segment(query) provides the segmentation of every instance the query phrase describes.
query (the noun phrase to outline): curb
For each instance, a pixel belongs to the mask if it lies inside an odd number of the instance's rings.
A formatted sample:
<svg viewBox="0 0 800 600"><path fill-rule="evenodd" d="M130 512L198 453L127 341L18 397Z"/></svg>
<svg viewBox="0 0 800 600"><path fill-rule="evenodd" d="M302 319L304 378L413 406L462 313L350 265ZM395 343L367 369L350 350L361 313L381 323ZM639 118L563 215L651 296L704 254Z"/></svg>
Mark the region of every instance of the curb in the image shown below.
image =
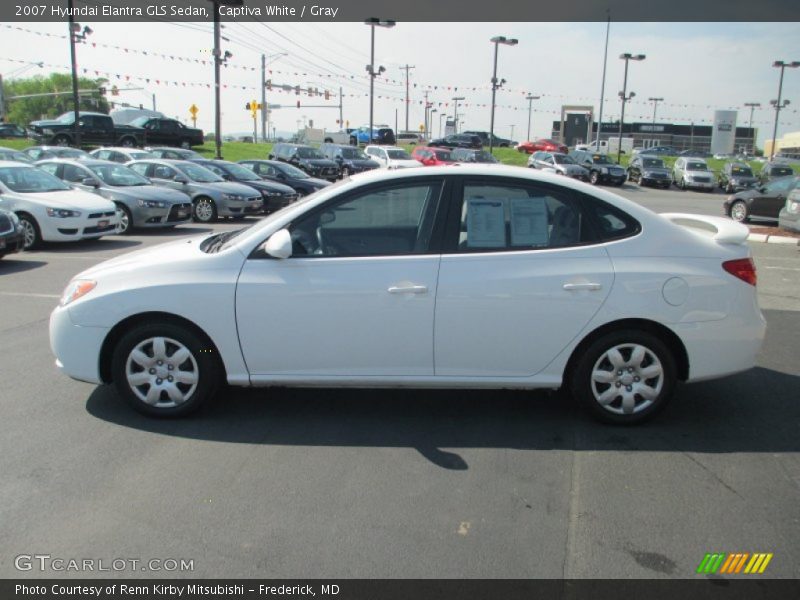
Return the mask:
<svg viewBox="0 0 800 600"><path fill-rule="evenodd" d="M746 241L789 245L800 246L800 239L786 236L766 234L762 234L750 233Z"/></svg>

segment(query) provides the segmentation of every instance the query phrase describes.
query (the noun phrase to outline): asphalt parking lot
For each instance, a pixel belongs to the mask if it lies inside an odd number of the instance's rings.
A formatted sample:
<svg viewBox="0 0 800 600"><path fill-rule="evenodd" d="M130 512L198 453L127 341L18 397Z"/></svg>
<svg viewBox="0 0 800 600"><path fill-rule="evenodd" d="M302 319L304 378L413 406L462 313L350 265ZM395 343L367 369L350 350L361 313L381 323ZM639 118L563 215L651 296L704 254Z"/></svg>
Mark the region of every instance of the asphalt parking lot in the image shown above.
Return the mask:
<svg viewBox="0 0 800 600"><path fill-rule="evenodd" d="M195 560L192 573L160 572L156 576L234 577L439 577L448 578L691 577L706 552L773 552L766 577L800 577L800 254L797 247L752 243L759 274L759 298L768 322L767 338L756 369L726 379L681 386L669 408L653 423L632 429L598 425L560 394L503 391L303 390L231 390L200 415L180 421L155 421L131 412L109 389L73 381L57 372L48 346L48 316L68 280L83 269L121 253L185 235L240 226L225 222L70 245L52 245L0 261L0 340L4 352L0 438L0 539L4 540L0 577L82 576L86 573L16 571L14 556L37 553L66 558L170 558ZM626 185L621 193L654 209L719 214L723 195L643 189ZM154 573L122 571L125 576L150 576Z"/></svg>

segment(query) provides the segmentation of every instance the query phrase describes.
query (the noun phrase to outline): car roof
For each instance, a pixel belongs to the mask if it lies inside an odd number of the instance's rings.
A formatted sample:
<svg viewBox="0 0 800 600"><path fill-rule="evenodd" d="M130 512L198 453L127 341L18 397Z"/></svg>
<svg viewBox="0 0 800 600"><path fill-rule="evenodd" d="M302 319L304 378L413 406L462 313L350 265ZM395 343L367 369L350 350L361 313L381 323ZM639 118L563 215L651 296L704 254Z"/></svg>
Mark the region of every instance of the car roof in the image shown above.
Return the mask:
<svg viewBox="0 0 800 600"><path fill-rule="evenodd" d="M35 168L35 165L27 163L20 162L14 161L6 161L0 160L0 167L22 167Z"/></svg>
<svg viewBox="0 0 800 600"><path fill-rule="evenodd" d="M95 159L97 158L77 160L68 158L57 158L45 159L36 162L37 165L43 163L66 164L70 164L76 166L84 166L88 167L102 165L119 165L119 163L102 159Z"/></svg>
<svg viewBox="0 0 800 600"><path fill-rule="evenodd" d="M107 147L103 147L97 148L91 151L90 154L104 150L113 151L124 153L137 152L147 152L149 151L142 148L120 147Z"/></svg>

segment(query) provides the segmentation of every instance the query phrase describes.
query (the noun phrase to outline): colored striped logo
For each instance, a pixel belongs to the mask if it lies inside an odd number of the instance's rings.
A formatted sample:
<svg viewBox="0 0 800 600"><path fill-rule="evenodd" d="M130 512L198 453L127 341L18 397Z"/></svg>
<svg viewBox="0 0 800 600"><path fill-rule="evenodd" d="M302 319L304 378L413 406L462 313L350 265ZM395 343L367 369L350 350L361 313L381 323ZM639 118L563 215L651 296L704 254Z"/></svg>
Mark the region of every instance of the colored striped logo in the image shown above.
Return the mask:
<svg viewBox="0 0 800 600"><path fill-rule="evenodd" d="M770 553L706 553L703 559L699 565L696 572L699 574L763 574L774 554Z"/></svg>

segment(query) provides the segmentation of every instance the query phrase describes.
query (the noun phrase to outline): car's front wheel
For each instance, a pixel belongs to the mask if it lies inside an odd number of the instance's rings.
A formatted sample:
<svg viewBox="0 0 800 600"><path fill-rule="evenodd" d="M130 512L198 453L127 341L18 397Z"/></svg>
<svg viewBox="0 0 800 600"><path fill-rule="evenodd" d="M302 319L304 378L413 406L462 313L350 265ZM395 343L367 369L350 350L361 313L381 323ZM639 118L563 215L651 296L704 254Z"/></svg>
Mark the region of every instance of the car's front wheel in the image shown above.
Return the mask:
<svg viewBox="0 0 800 600"><path fill-rule="evenodd" d="M642 422L652 417L667 404L675 385L677 372L674 358L670 350L658 337L645 331L629 330L619 330L607 334L594 341L581 355L572 373L570 384L572 393L589 411L594 417L606 423L627 425Z"/></svg>
<svg viewBox="0 0 800 600"><path fill-rule="evenodd" d="M592 171L590 174L589 180L591 184L596 185L599 183L599 178L600 180L599 173L596 171Z"/></svg>
<svg viewBox="0 0 800 600"><path fill-rule="evenodd" d="M215 221L217 217L217 211L215 203L212 199L206 197L202 197L195 200L193 207L193 217L196 222L209 223Z"/></svg>
<svg viewBox="0 0 800 600"><path fill-rule="evenodd" d="M133 220L131 212L129 208L123 204L117 202L116 207L118 219L118 223L116 229L116 234L123 235L130 233L133 227Z"/></svg>
<svg viewBox="0 0 800 600"><path fill-rule="evenodd" d="M136 410L150 416L169 417L184 416L196 410L214 395L222 378L218 358L212 348L198 334L186 327L168 322L155 322L130 330L121 338L115 349L112 361L112 375L117 392Z"/></svg>
<svg viewBox="0 0 800 600"><path fill-rule="evenodd" d="M744 201L738 200L731 205L730 214L731 218L736 221L742 223L747 222L749 215L749 210L746 203Z"/></svg>

